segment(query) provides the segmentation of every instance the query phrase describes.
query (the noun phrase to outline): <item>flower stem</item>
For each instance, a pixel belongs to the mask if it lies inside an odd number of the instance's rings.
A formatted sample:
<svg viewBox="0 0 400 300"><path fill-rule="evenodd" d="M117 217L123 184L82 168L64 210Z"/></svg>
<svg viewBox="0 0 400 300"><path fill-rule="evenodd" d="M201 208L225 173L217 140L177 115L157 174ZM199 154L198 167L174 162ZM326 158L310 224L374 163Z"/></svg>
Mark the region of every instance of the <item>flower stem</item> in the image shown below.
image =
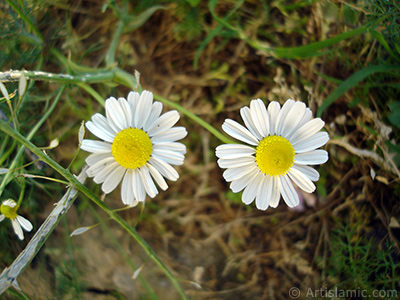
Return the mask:
<svg viewBox="0 0 400 300"><path fill-rule="evenodd" d="M182 106L169 100L158 95L154 95L155 99L160 101L177 110L202 126L220 140L225 143L234 143L233 141L226 137L222 134L214 127L193 113L186 109Z"/></svg>
<svg viewBox="0 0 400 300"><path fill-rule="evenodd" d="M2 120L0 120L0 129L10 136L12 138L30 150L40 158L44 162L65 178L73 186L96 204L133 237L138 243L147 253L157 265L161 268L177 290L183 299L188 299L178 281L150 247L144 239L140 237L136 230L129 225L126 221L113 211L104 203L99 199L73 175L67 170L61 166L43 152L31 142L15 130Z"/></svg>
<svg viewBox="0 0 400 300"><path fill-rule="evenodd" d="M51 106L49 108L43 116L35 126L34 126L25 139L28 141L33 137L40 128L47 118L48 118L55 108L66 86L62 86L60 90ZM10 170L14 170L15 169L18 162L25 149L24 145L20 147L9 168ZM10 180L11 176L13 176L13 172L8 172L5 176L0 185L0 196L1 196L3 192L5 187L8 183ZM7 127L11 128L7 123L2 120L2 124L3 123L7 125ZM43 152L39 150L41 153Z"/></svg>

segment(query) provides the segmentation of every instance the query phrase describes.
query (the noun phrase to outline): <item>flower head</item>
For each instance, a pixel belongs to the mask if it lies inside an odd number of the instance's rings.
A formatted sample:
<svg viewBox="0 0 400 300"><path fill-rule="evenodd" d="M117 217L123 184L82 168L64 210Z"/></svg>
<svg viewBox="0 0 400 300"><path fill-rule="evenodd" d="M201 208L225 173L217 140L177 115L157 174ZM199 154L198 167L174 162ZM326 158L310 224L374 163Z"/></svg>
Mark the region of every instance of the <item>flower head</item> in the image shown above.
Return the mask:
<svg viewBox="0 0 400 300"><path fill-rule="evenodd" d="M102 190L106 193L112 192L122 180L121 194L122 202L127 205L135 205L139 202L144 202L147 193L152 198L159 193L155 183L163 190L169 188L164 178L174 181L179 177L177 172L171 165L182 165L187 147L177 141L185 137L188 133L184 127L173 127L180 118L179 113L174 110L161 115L162 103L153 101L153 93L144 90L141 94L137 92L129 92L127 99L123 98L116 99L112 97L108 98L105 103L106 117L98 113L93 116L91 121L86 122L86 128L103 141L90 140L84 139L80 148L91 153L85 161L89 166L87 173L97 183L102 183Z"/></svg>
<svg viewBox="0 0 400 300"><path fill-rule="evenodd" d="M7 218L11 220L12 226L16 235L17 235L20 240L24 239L22 228L26 231L29 232L33 229L33 227L30 221L23 217L17 214L17 209L18 211L19 206L14 200L10 199L4 201L1 205L0 210L1 214L0 215L0 222Z"/></svg>
<svg viewBox="0 0 400 300"><path fill-rule="evenodd" d="M319 180L319 173L307 165L316 165L324 163L328 160L328 154L325 150L317 149L327 143L329 137L326 132L319 132L325 123L319 118L312 119L312 111L302 102L288 99L282 107L275 101L271 102L267 109L261 99L250 101L250 106L241 108L240 113L246 127L230 119L226 119L222 126L226 133L249 145L235 144L226 144L218 146L216 151L219 167L228 169L222 174L227 182L231 182L230 187L234 193L243 190L242 201L246 204L250 204L255 200L257 209L265 210L270 206L277 207L281 194L288 207L296 207L299 203L299 197L292 183L293 182L304 191L310 193L316 189L313 181Z"/></svg>

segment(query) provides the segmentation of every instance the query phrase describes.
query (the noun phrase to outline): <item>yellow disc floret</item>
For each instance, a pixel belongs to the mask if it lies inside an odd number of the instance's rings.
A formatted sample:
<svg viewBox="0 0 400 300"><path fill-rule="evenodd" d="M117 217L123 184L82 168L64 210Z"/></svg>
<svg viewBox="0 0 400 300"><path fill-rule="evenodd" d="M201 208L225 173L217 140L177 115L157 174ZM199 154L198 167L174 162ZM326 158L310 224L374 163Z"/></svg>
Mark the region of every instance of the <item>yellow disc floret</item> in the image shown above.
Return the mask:
<svg viewBox="0 0 400 300"><path fill-rule="evenodd" d="M147 134L143 130L135 128L128 128L119 132L114 139L111 148L112 154L117 162L122 166L126 168L135 169L143 166L149 160L152 153L152 144L151 140Z"/></svg>
<svg viewBox="0 0 400 300"><path fill-rule="evenodd" d="M256 150L256 161L259 168L264 174L272 176L281 176L285 174L292 166L294 161L295 155L295 151L291 143L287 139L280 136L273 135L265 137L259 144Z"/></svg>
<svg viewBox="0 0 400 300"><path fill-rule="evenodd" d="M1 204L0 211L6 218L13 219L17 217L17 211L19 207L15 201L11 200L6 200Z"/></svg>

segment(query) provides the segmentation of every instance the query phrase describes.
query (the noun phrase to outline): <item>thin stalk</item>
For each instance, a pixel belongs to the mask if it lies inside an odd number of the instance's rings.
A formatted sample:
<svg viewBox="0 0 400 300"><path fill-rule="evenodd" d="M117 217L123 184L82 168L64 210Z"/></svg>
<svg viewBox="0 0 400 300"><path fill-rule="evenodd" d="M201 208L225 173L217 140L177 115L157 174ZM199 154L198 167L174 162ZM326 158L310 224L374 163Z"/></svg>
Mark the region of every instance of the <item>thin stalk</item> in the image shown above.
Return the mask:
<svg viewBox="0 0 400 300"><path fill-rule="evenodd" d="M154 95L154 98L166 104L179 111L196 122L207 130L220 140L225 143L235 143L221 133L214 127L210 124L203 120L199 117L193 113L186 109L180 105L169 100L158 95Z"/></svg>
<svg viewBox="0 0 400 300"><path fill-rule="evenodd" d="M116 70L107 71L103 71L95 73L89 73L79 76L75 76L67 74L59 74L51 73L40 71L12 71L0 72L0 82L13 82L18 81L23 72L28 80L40 80L57 82L65 84L91 83L94 83L111 81L114 79Z"/></svg>
<svg viewBox="0 0 400 300"><path fill-rule="evenodd" d="M113 211L104 203L99 199L73 175L67 170L61 166L43 152L26 138L12 128L4 121L0 119L0 129L10 136L12 138L30 150L40 158L41 160L47 164L62 176L73 186L97 205L133 237L136 241L147 253L158 266L163 270L183 299L188 299L178 281L158 257L143 238L138 234L136 230L129 225L126 221Z"/></svg>
<svg viewBox="0 0 400 300"><path fill-rule="evenodd" d="M81 83L77 83L77 85L88 92L96 101L104 107L105 105L105 101L103 97L99 94L91 87L88 84L80 82Z"/></svg>
<svg viewBox="0 0 400 300"><path fill-rule="evenodd" d="M110 46L106 54L105 59L106 67L112 67L114 64L115 66L115 58L117 47L118 47L119 39L121 35L125 24L123 20L121 20L118 24L117 28L112 39Z"/></svg>
<svg viewBox="0 0 400 300"><path fill-rule="evenodd" d="M40 44L44 41L43 37L41 34L30 20L20 9L20 8L16 6L14 2L10 0L6 0L7 2L10 6L26 23L31 29L35 34L38 39L40 40Z"/></svg>
<svg viewBox="0 0 400 300"><path fill-rule="evenodd" d="M60 90L51 106L49 108L43 116L39 121L32 129L29 133L26 138L29 141L36 133L45 121L48 118L55 108L66 86L62 86ZM11 170L15 169L21 156L22 155L25 148L24 146L21 146L9 168ZM1 196L4 190L5 186L6 186L13 175L13 172L8 172L3 179L0 185L0 196ZM7 126L11 128L7 123L2 120L1 121L2 123L7 124Z"/></svg>

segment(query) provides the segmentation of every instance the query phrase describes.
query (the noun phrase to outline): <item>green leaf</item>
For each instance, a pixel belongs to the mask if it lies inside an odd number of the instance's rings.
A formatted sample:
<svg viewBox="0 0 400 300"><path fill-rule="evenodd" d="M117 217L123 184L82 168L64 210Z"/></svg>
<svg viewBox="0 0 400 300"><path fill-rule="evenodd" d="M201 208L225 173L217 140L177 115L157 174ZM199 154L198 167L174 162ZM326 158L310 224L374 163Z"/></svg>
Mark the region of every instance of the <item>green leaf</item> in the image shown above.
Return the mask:
<svg viewBox="0 0 400 300"><path fill-rule="evenodd" d="M208 36L205 38L201 44L196 52L196 53L193 64L195 70L198 66L198 61L202 52L211 40L222 32L224 26L225 27L226 27L234 32L238 31L238 29L233 28L227 21L234 13L244 2L244 0L242 0L238 1L232 10L228 13L224 19L219 18L215 13L214 10L218 2L218 0L211 0L209 3L209 9L213 17L219 24L216 28L209 32Z"/></svg>
<svg viewBox="0 0 400 300"><path fill-rule="evenodd" d="M125 25L123 31L124 33L132 31L142 26L156 11L161 9L165 9L165 7L160 5L156 5L149 8L140 14L136 16L132 16L128 17L125 21Z"/></svg>
<svg viewBox="0 0 400 300"><path fill-rule="evenodd" d="M352 75L340 84L335 91L332 92L325 100L317 112L317 117L320 117L325 110L337 99L350 89L354 87L361 81L370 75L374 73L379 73L397 70L400 70L400 66L396 65L380 65L368 67L357 72Z"/></svg>
<svg viewBox="0 0 400 300"><path fill-rule="evenodd" d="M368 31L385 49L396 61L400 62L400 58L397 56L396 55L389 46L385 39L381 33L375 30L372 29Z"/></svg>
<svg viewBox="0 0 400 300"><path fill-rule="evenodd" d="M190 6L193 7L193 8L198 6L198 4L202 1L200 0L186 0L187 4L188 2Z"/></svg>
<svg viewBox="0 0 400 300"><path fill-rule="evenodd" d="M391 110L392 111L388 114L388 118L389 120L392 124L393 125L399 128L400 128L400 102L396 101L388 104Z"/></svg>
<svg viewBox="0 0 400 300"><path fill-rule="evenodd" d="M267 47L260 42L256 40L246 40L249 44L258 50L264 51L266 53L276 57L288 59L292 59L307 58L318 56L325 54L327 52L321 52L320 50L330 47L344 40L354 37L363 33L367 30L367 26L363 26L358 28L338 35L332 38L318 42L312 43L307 45L295 47L281 47L275 48Z"/></svg>

